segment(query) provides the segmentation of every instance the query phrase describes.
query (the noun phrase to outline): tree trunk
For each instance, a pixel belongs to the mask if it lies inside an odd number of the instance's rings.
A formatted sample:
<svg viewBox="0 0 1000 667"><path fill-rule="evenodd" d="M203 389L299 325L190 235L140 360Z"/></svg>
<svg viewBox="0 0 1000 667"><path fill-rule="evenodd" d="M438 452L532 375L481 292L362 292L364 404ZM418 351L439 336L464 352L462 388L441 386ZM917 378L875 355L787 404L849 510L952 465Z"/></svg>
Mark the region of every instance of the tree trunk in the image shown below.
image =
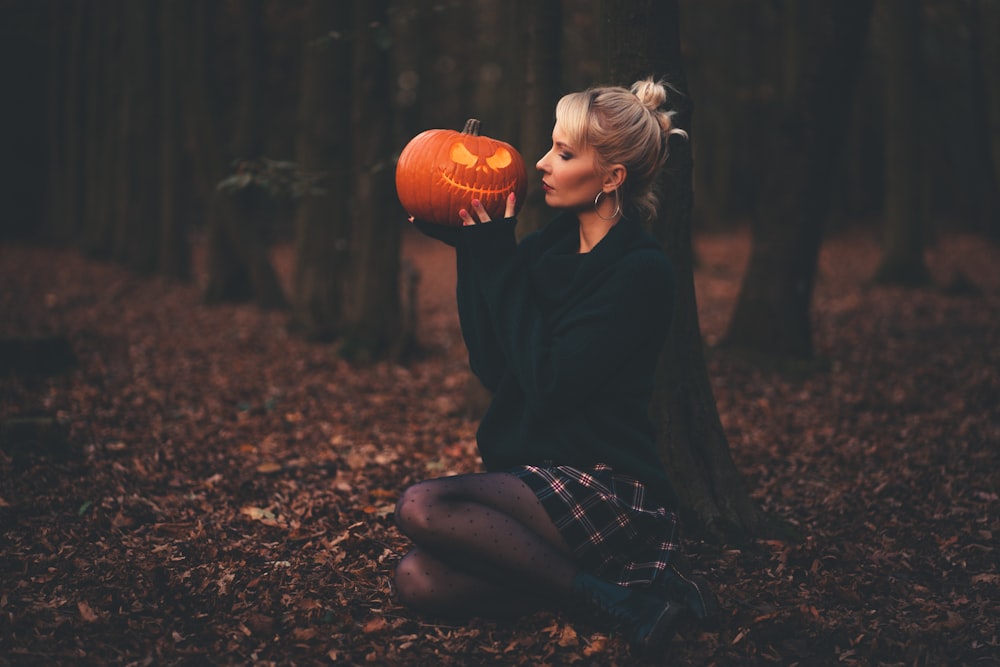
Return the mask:
<svg viewBox="0 0 1000 667"><path fill-rule="evenodd" d="M710 71L711 75L691 80L692 93L699 101L698 125L700 129L694 165L694 184L693 225L695 229L717 228L733 214L733 193L740 154L747 150L746 138L750 135L748 113L734 113L734 106L739 102L750 108L746 101L753 84L754 75L761 70L761 57L750 59L744 57L746 50L759 48L762 42L758 25L761 7L751 3L728 3L726 20L720 21L716 11L710 10L685 13L686 34L701 34L699 49L701 56L700 71Z"/></svg>
<svg viewBox="0 0 1000 667"><path fill-rule="evenodd" d="M82 221L83 197L82 182L83 176L81 156L83 104L84 54L97 46L86 40L88 15L92 10L84 0L76 0L69 11L63 6L50 5L50 52L48 94L49 131L48 142L48 186L47 207L44 234L49 240L59 243L70 243L76 240Z"/></svg>
<svg viewBox="0 0 1000 667"><path fill-rule="evenodd" d="M964 5L969 12L970 45L972 49L973 108L978 126L977 134L985 135L986 140L981 143L979 161L982 165L981 192L980 218L977 227L993 240L1000 241L1000 75L1000 41L996 37L1000 32L1000 3L993 1L974 0Z"/></svg>
<svg viewBox="0 0 1000 667"><path fill-rule="evenodd" d="M395 143L400 148L420 132L428 128L423 126L422 111L426 94L426 78L430 68L426 57L429 50L426 43L430 25L425 2L421 0L394 0L392 7L392 32L393 46L391 53L393 60L393 77L396 84L393 94Z"/></svg>
<svg viewBox="0 0 1000 667"><path fill-rule="evenodd" d="M809 359L812 355L810 307L824 218L828 208L831 178L839 149L845 142L852 96L865 44L872 0L826 3L818 14L818 26L804 46L794 96L790 97L784 110L753 223L754 247L724 344L774 358Z"/></svg>
<svg viewBox="0 0 1000 667"><path fill-rule="evenodd" d="M158 199L159 205L159 240L155 264L157 273L176 279L183 280L190 278L190 250L188 246L186 218L179 209L183 138L181 122L181 77L190 75L190 48L185 39L192 15L191 0L163 0L160 10L159 34L160 44L159 83L159 128L158 149L160 162Z"/></svg>
<svg viewBox="0 0 1000 667"><path fill-rule="evenodd" d="M875 277L876 282L885 284L924 285L930 280L924 257L924 212L921 205L921 168L924 147L913 139L927 126L918 92L924 80L920 40L921 4L914 0L882 0L885 76L885 169L886 179L883 257Z"/></svg>
<svg viewBox="0 0 1000 667"><path fill-rule="evenodd" d="M231 195L222 194L210 223L208 240L209 282L204 296L208 302L253 300L263 308L280 308L287 304L268 254L263 234L270 202L263 190L253 184ZM254 160L262 157L264 146L262 115L263 95L261 81L264 68L263 0L246 0L238 6L240 42L238 66L240 74L234 147L238 158Z"/></svg>
<svg viewBox="0 0 1000 667"><path fill-rule="evenodd" d="M352 171L354 175L351 203L352 232L348 311L348 331L342 351L349 358L365 359L400 353L410 342L404 339L413 333L400 331L400 219L389 214L388 203L395 197L391 136L393 126L389 82L390 67L388 49L388 0L354 0L351 93L351 127L365 130L353 132L351 156Z"/></svg>
<svg viewBox="0 0 1000 667"><path fill-rule="evenodd" d="M28 237L37 231L37 223L46 215L45 184L48 173L46 143L49 130L46 113L48 62L54 55L50 50L49 8L41 2L0 2L0 77L5 102L0 108L0 155L0 200L3 204L3 213L0 217L0 238ZM71 16L74 7L68 6L62 10Z"/></svg>
<svg viewBox="0 0 1000 667"><path fill-rule="evenodd" d="M118 156L117 175L113 187L118 211L114 218L112 258L136 272L152 273L156 267L159 218L156 212L155 197L159 179L158 142L156 135L159 122L156 105L158 90L152 85L156 78L159 46L155 26L159 13L159 2L126 2L124 15L123 75L119 83L122 87L120 100L118 132L114 135L115 151Z"/></svg>
<svg viewBox="0 0 1000 667"><path fill-rule="evenodd" d="M694 286L691 235L693 161L691 143L675 137L671 142L671 154L661 179L662 204L653 230L663 243L675 269L675 288L671 330L657 369L657 387L651 412L659 428L659 450L680 500L682 517L692 531L712 540L740 542L762 534L765 526L764 515L749 494L731 458L728 443L720 421L705 362ZM665 76L676 88L687 91L680 46L679 12L676 0L604 0L602 19L608 40L606 50L610 81L626 85L646 75ZM691 131L691 108L688 104L677 125Z"/></svg>
<svg viewBox="0 0 1000 667"><path fill-rule="evenodd" d="M102 3L92 3L89 15L89 34L93 44L86 52L86 86L85 130L83 139L85 216L82 231L82 247L87 254L103 258L110 258L116 209L113 205L112 184L116 182L116 161L119 155L115 132L120 98L120 80L122 68L122 17L125 5L119 0L110 0Z"/></svg>
<svg viewBox="0 0 1000 667"><path fill-rule="evenodd" d="M526 197L518 217L518 235L522 236L543 226L552 212L545 206L541 180L535 177L535 162L549 150L554 119L554 108L560 96L561 38L563 20L560 0L517 0L513 6L521 41L515 53L521 55L511 83L515 85L507 87L519 101L520 109L519 149L525 161L528 174Z"/></svg>
<svg viewBox="0 0 1000 667"><path fill-rule="evenodd" d="M325 174L321 184L325 191L324 195L306 196L298 204L296 224L294 288L292 298L291 328L314 340L331 340L340 333L343 325L343 302L350 236L350 219L343 204L349 200L350 114L345 92L350 90L349 42L345 37L350 28L351 7L348 1L310 0L306 6L302 82L298 111L298 132L296 146L296 160L301 170Z"/></svg>

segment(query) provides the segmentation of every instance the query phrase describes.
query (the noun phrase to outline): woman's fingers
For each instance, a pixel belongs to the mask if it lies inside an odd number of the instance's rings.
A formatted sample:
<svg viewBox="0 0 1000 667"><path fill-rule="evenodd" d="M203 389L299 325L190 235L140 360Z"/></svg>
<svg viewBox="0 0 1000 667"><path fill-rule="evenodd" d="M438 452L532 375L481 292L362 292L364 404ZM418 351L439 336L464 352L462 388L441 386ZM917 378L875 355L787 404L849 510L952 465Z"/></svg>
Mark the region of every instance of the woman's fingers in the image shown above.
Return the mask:
<svg viewBox="0 0 1000 667"><path fill-rule="evenodd" d="M474 198L471 203L472 207L480 221L484 223L491 221L491 219L488 213L483 206L480 200Z"/></svg>
<svg viewBox="0 0 1000 667"><path fill-rule="evenodd" d="M475 215L478 220L472 217L468 210L463 208L459 210L459 215L462 221L463 226L467 226L475 224L490 222L491 218L481 201L474 198L471 202L471 207ZM506 199L504 218L509 218L513 217L515 213L516 203L516 198L513 192Z"/></svg>

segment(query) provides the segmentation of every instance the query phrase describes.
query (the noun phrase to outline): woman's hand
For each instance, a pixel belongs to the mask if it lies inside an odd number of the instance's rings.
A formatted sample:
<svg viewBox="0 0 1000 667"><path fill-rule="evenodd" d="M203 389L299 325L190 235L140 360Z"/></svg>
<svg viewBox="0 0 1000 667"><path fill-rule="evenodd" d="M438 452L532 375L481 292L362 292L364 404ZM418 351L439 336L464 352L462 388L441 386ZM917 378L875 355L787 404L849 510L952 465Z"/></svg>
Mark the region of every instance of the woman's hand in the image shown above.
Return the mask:
<svg viewBox="0 0 1000 667"><path fill-rule="evenodd" d="M471 203L472 208L478 218L478 221L474 220L467 209L460 209L459 213L463 226L468 226L476 224L490 222L491 218L478 199L473 199ZM505 219L514 217L516 206L516 199L515 195L512 191L507 198L505 208Z"/></svg>

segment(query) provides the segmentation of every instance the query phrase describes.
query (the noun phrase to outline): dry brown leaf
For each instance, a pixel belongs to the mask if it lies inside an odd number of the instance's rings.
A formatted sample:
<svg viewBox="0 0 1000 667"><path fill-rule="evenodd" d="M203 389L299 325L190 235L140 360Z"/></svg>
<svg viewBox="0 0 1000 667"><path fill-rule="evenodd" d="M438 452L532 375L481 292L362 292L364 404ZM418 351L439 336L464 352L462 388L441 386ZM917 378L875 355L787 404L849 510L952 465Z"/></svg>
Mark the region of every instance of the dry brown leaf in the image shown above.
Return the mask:
<svg viewBox="0 0 1000 667"><path fill-rule="evenodd" d="M388 624L384 617L379 616L371 619L363 626L363 631L366 635L384 630Z"/></svg>
<svg viewBox="0 0 1000 667"><path fill-rule="evenodd" d="M81 619L85 622L94 622L100 619L98 614L93 611L89 604L85 601L79 601L77 605Z"/></svg>
<svg viewBox="0 0 1000 667"><path fill-rule="evenodd" d="M583 655L589 657L605 651L607 644L607 637L600 634L595 634L591 636L583 650Z"/></svg>
<svg viewBox="0 0 1000 667"><path fill-rule="evenodd" d="M558 645L565 648L570 646L574 646L578 644L578 637L576 631L569 625L564 625L559 634Z"/></svg>

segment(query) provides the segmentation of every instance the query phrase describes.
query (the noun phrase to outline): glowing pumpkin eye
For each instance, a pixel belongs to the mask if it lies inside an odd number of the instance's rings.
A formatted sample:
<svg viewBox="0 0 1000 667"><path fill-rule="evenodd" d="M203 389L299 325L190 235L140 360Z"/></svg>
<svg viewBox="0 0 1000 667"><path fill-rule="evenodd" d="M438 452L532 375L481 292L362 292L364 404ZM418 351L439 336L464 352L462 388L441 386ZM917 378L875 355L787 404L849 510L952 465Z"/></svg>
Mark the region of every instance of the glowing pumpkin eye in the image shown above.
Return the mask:
<svg viewBox="0 0 1000 667"><path fill-rule="evenodd" d="M466 146L461 142L457 142L452 145L450 156L453 162L469 167L473 166L478 162L478 158L468 150Z"/></svg>
<svg viewBox="0 0 1000 667"><path fill-rule="evenodd" d="M486 159L487 164L495 170L499 170L506 167L512 163L513 158L510 152L501 146L494 154Z"/></svg>

